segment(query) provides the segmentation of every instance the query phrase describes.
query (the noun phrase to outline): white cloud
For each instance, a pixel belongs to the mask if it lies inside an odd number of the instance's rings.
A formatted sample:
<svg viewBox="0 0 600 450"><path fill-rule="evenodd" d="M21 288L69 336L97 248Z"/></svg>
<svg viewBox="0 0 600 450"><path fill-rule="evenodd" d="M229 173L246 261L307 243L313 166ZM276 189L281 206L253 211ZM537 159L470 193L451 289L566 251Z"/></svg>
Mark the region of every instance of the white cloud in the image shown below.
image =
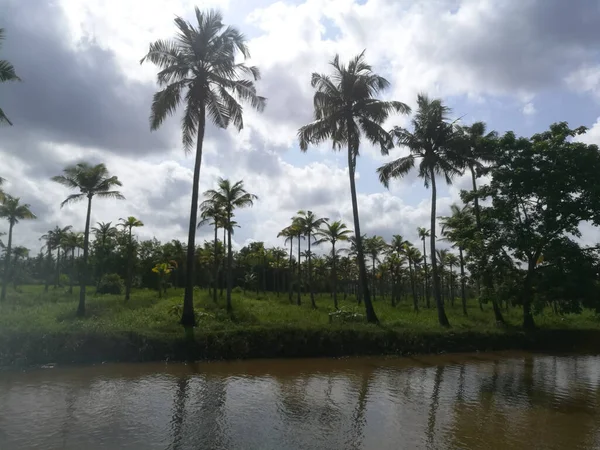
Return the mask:
<svg viewBox="0 0 600 450"><path fill-rule="evenodd" d="M537 113L537 111L533 103L534 102L529 102L525 104L522 109L522 113L527 116L531 116Z"/></svg>
<svg viewBox="0 0 600 450"><path fill-rule="evenodd" d="M600 100L600 65L594 66L585 66L569 74L566 80L567 85L574 91L585 93L589 92L595 96Z"/></svg>

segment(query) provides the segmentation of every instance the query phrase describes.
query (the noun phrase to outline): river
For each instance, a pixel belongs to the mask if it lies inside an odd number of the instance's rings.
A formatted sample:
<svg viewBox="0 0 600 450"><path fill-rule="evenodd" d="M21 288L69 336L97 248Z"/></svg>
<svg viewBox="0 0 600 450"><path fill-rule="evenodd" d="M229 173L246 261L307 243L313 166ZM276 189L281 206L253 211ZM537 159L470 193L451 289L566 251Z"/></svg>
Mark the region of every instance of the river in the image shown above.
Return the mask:
<svg viewBox="0 0 600 450"><path fill-rule="evenodd" d="M164 363L114 364L80 367L64 367L0 372L0 450L61 449L85 450L108 449L395 449L497 449L556 450L600 449L600 356L557 356L522 354L515 352L394 358L271 360L185 364Z"/></svg>

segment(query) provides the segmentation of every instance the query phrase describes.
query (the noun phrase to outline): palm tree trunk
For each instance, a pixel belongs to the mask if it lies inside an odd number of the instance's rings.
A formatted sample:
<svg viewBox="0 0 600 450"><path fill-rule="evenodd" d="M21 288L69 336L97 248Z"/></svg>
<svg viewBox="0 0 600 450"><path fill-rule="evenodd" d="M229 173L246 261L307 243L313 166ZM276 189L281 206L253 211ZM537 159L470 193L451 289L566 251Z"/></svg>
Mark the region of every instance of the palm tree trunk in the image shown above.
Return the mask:
<svg viewBox="0 0 600 450"><path fill-rule="evenodd" d="M449 267L450 271L449 278L449 288L451 304L452 308L454 305L455 300L454 289L454 282L453 267L451 264Z"/></svg>
<svg viewBox="0 0 600 450"><path fill-rule="evenodd" d="M230 314L232 311L231 297L232 291L232 283L233 279L232 274L232 254L231 231L231 213L232 212L228 211L227 222L227 233L228 237L227 252L227 287L226 300L227 310Z"/></svg>
<svg viewBox="0 0 600 450"><path fill-rule="evenodd" d="M468 315L467 311L466 300L466 285L465 287L466 282L465 277L464 262L464 258L463 251L462 247L459 247L460 268L461 278L461 296L463 313L466 317Z"/></svg>
<svg viewBox="0 0 600 450"><path fill-rule="evenodd" d="M297 305L300 306L301 304L301 291L300 293L301 285L301 256L300 241L301 237L299 233L298 235L298 271L296 285L297 283Z"/></svg>
<svg viewBox="0 0 600 450"><path fill-rule="evenodd" d="M214 256L213 267L213 300L216 304L217 300L217 294L218 272L218 267L219 269L218 260L218 254L217 250L218 242L218 223L215 217L214 236Z"/></svg>
<svg viewBox="0 0 600 450"><path fill-rule="evenodd" d="M416 291L415 278L412 260L409 257L409 268L410 274L411 288L413 300L413 305L415 313L419 311L418 306L417 295Z"/></svg>
<svg viewBox="0 0 600 450"><path fill-rule="evenodd" d="M534 260L530 260L528 263L528 267L523 286L521 293L521 300L523 307L523 328L527 330L531 330L535 329L535 324L531 310L532 288L533 274L537 258Z"/></svg>
<svg viewBox="0 0 600 450"><path fill-rule="evenodd" d="M375 301L376 301L376 297L375 280L375 257L372 257L372 300Z"/></svg>
<svg viewBox="0 0 600 450"><path fill-rule="evenodd" d="M371 323L378 323L379 321L373 307L370 295L362 242L362 237L360 231L359 215L355 181L355 160L350 143L348 146L348 154L349 176L353 214L356 247L357 253L357 261L359 268L359 283L362 289L367 321ZM352 129L349 125L348 129Z"/></svg>
<svg viewBox="0 0 600 450"><path fill-rule="evenodd" d="M221 298L223 297L224 289L225 283L226 285L225 274L225 266L226 262L225 253L224 255L221 266L221 277L220 294L219 294ZM223 227L223 246L224 252L226 251L227 235L227 229Z"/></svg>
<svg viewBox="0 0 600 450"><path fill-rule="evenodd" d="M50 243L47 241L48 252L47 263L48 268L47 266L48 271L45 282L45 287L43 291L48 292L49 285L50 283L50 279L52 275L52 268L51 263L52 265L52 259Z"/></svg>
<svg viewBox="0 0 600 450"><path fill-rule="evenodd" d="M289 300L290 304L293 303L293 268L292 264L293 244L293 237L290 237L290 254L289 258L288 277L288 282Z"/></svg>
<svg viewBox="0 0 600 450"><path fill-rule="evenodd" d="M336 258L335 245L335 241L333 241L332 244L332 253L333 257L332 264L333 292L334 308L337 312L338 308L337 293L337 275Z"/></svg>
<svg viewBox="0 0 600 450"><path fill-rule="evenodd" d="M423 237L423 260L424 266L425 286L426 306L429 310L430 306L430 300L429 283L429 279L427 263L427 255L426 250L425 237Z"/></svg>
<svg viewBox="0 0 600 450"><path fill-rule="evenodd" d="M70 250L72 250L71 261L71 273L69 289L69 294L72 294L73 290L75 269L75 247L74 247Z"/></svg>
<svg viewBox="0 0 600 450"><path fill-rule="evenodd" d="M193 301L194 289L195 261L195 243L197 219L199 190L199 182L203 148L203 141L205 129L205 110L204 103L201 101L197 138L197 145L195 158L189 226L186 265L187 271L186 275L184 296L182 317L180 323L185 329L187 336L191 337L193 332L193 328L196 324Z"/></svg>
<svg viewBox="0 0 600 450"><path fill-rule="evenodd" d="M133 227L129 226L129 236L128 249L127 272L127 276L125 290L125 302L129 301L130 297L131 288L132 280L132 263L133 258L132 235L132 228Z"/></svg>
<svg viewBox="0 0 600 450"><path fill-rule="evenodd" d="M61 247L57 246L57 256L55 272L54 281L54 286L55 288L59 286L60 268L60 248Z"/></svg>
<svg viewBox="0 0 600 450"><path fill-rule="evenodd" d="M86 219L86 223L84 231L84 240L83 263L81 267L80 278L80 291L79 302L77 312L77 316L82 317L85 315L85 306L86 286L88 271L89 238L90 219L91 215L92 195L88 195L88 205Z"/></svg>
<svg viewBox="0 0 600 450"><path fill-rule="evenodd" d="M444 305L442 302L440 280L437 264L435 240L436 240L436 193L436 186L435 173L432 167L430 168L431 188L432 192L431 205L431 227L430 245L431 263L433 283L433 291L438 313L438 320L441 326L447 327L450 326L448 319L445 312Z"/></svg>
<svg viewBox="0 0 600 450"><path fill-rule="evenodd" d="M313 288L312 277L313 277L312 270L312 266L311 243L311 233L308 233L308 276L310 296L311 301L311 305L313 309L317 309L317 307L315 301Z"/></svg>
<svg viewBox="0 0 600 450"><path fill-rule="evenodd" d="M12 235L14 223L11 219L9 227L8 241L5 258L4 273L4 281L2 286L2 290L0 296L0 300L4 301L6 297L6 293L8 284L10 279L10 264L12 245Z"/></svg>

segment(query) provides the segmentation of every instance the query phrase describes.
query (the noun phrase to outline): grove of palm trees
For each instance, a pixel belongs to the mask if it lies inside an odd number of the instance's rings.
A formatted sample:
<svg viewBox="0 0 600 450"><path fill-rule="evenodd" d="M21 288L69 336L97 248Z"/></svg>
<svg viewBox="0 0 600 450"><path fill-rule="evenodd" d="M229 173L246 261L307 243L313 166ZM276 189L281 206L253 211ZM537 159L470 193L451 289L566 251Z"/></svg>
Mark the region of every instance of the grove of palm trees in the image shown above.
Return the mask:
<svg viewBox="0 0 600 450"><path fill-rule="evenodd" d="M239 225L235 215L261 201L245 181L223 178L211 189L200 193L204 141L207 128L242 130L246 108L262 112L269 104L259 93L260 69L246 64L250 56L245 38L235 27L224 25L220 12L195 10L195 21L176 18L173 39L155 40L139 63L155 65L158 90L153 96L149 129L157 131L169 116L179 117L183 151L194 158L194 165L187 242L137 239L136 234L146 217L124 217L117 223L91 222L91 211L98 202L111 202L117 210L127 199L127 182L111 174L110 167L85 161L70 165L51 179L70 191L58 208L73 204L86 210L86 221L52 229L40 236L41 251L35 256L18 243L20 221L36 219L36 211L22 198L2 192L0 214L6 226L1 267L0 326L8 342L20 333L87 336L134 333L138 336L178 336L183 325L187 337L209 342L208 333L217 340L233 339L229 355L234 355L241 336L258 347L262 338L247 335L252 332L325 333L320 342L355 342L356 350L385 349L373 336L395 343L387 350L402 351L401 333L421 333L424 341L449 331L512 336L524 329L598 329L600 306L600 248L581 243L581 224L600 225L600 153L598 147L579 141L586 128L573 128L565 122L554 123L545 131L526 137L491 131L494 125L476 121L465 125L443 100L419 93L414 110L407 105L413 99L389 100L390 83L368 64L368 51L345 62L334 55L326 73L306 74L313 91L314 120L297 129L299 151L309 152L322 143L343 154L347 164L352 217L351 223L322 216L316 207L306 204L278 234L282 246L268 248L258 241L236 250L231 241ZM361 174L378 180L383 190L409 174L416 174L430 193L430 219L414 231L419 238L415 243L394 232L392 239L362 233L356 175L362 149L372 145L386 158L376 172ZM439 189L466 174L472 182L446 216L438 214ZM0 82L19 81L15 67L0 59ZM195 239L198 228L210 229L212 238L199 244ZM17 128L4 113L0 108L0 123ZM0 359L11 362L20 351L13 349ZM350 339L343 333L358 332ZM427 344L419 348L438 350Z"/></svg>

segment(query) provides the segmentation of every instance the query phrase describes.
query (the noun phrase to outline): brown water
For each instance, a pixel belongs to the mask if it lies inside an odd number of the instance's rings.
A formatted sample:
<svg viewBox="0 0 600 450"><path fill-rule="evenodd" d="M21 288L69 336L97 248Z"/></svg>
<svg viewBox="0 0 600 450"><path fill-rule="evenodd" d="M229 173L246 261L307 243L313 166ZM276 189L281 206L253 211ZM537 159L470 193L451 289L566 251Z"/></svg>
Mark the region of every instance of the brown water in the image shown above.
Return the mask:
<svg viewBox="0 0 600 450"><path fill-rule="evenodd" d="M482 449L559 449L563 450L600 449L600 356L548 356L508 353L404 358L373 358L247 361L243 362L184 364L116 364L87 367L42 369L0 373L0 449L71 449L84 450L107 449Z"/></svg>

